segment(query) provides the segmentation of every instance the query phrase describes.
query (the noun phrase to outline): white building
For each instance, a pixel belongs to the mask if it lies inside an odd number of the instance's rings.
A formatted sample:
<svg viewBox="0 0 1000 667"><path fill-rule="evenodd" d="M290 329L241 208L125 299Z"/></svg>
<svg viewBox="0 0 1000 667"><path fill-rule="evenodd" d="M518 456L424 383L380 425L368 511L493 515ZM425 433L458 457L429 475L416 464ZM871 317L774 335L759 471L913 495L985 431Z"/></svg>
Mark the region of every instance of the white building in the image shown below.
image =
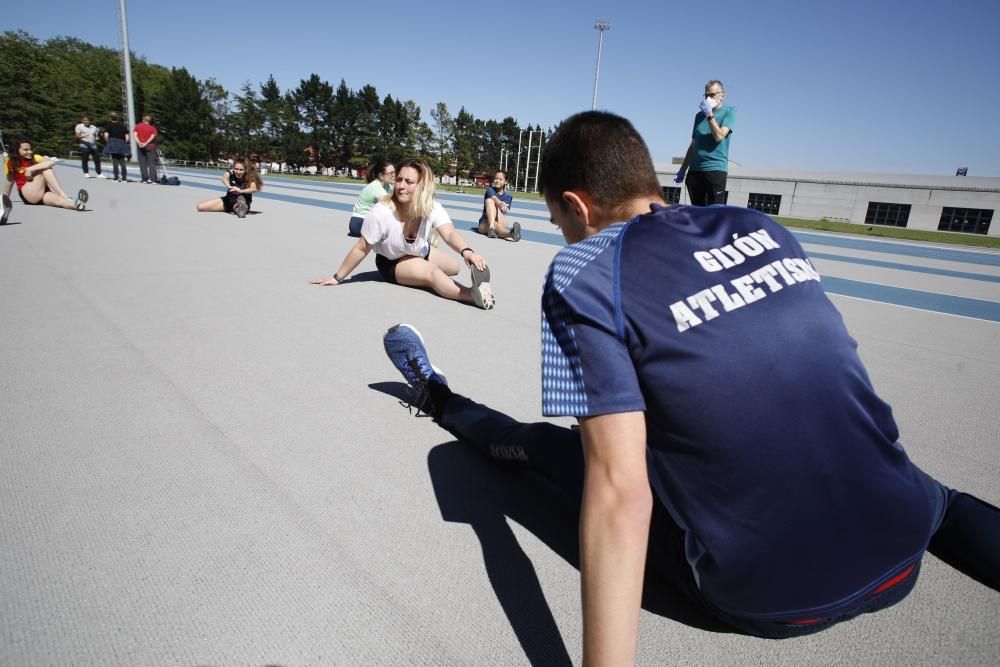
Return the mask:
<svg viewBox="0 0 1000 667"><path fill-rule="evenodd" d="M774 215L804 219L825 219L871 225L876 224L923 230L965 232L1000 237L1000 223L991 225L994 214L1000 207L1000 177L974 177L885 174L853 172L807 172L744 168L731 164L727 182L727 204L752 208ZM672 183L679 165L657 165L657 174L667 200L672 203L689 203L686 189Z"/></svg>

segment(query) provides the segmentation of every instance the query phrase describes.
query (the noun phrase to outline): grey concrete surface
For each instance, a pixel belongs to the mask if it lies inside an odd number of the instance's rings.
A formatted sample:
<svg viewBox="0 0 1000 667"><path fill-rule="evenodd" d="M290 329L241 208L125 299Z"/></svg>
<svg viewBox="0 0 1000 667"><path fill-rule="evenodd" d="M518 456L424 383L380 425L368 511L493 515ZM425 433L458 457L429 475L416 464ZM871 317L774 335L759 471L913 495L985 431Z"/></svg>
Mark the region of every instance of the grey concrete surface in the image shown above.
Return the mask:
<svg viewBox="0 0 1000 667"><path fill-rule="evenodd" d="M442 197L469 242L492 264L498 307L488 313L374 279L374 258L366 259L349 284L324 289L305 282L332 273L351 244L345 227L357 188L268 180L248 219L194 212L195 202L222 192L216 174L181 173L181 188L86 180L69 164L56 170L67 189L89 188L91 211L81 213L16 204L10 225L0 230L0 665L555 665L579 662L581 624L570 512L558 494L538 481L496 470L426 419L413 418L396 400L402 381L382 353L381 335L392 323L410 322L422 330L434 361L458 390L524 420L540 419L539 298L543 273L558 247L544 243L491 241L467 231L478 214L478 197ZM836 296L877 388L893 406L911 458L942 481L1000 504L1000 433L996 416L1000 382L1000 324ZM898 606L806 638L778 643L706 630L652 611L642 613L639 665L992 665L1000 662L1000 597L928 556L916 590ZM855 280L884 280L1000 301L998 284L935 279L854 264L846 259L819 264L824 272ZM514 215L528 232L553 233L544 215L515 201Z"/></svg>

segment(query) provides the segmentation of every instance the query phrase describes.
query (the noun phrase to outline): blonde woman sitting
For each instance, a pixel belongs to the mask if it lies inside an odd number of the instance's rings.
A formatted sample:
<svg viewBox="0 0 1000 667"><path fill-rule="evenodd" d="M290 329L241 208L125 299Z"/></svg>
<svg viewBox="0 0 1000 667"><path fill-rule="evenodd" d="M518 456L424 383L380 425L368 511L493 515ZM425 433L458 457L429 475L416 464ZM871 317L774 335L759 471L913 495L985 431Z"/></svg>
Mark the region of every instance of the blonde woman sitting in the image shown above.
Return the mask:
<svg viewBox="0 0 1000 667"><path fill-rule="evenodd" d="M329 286L342 284L374 247L377 269L386 282L412 287L431 289L442 297L475 305L483 309L492 309L495 300L489 284L490 272L485 259L465 244L465 240L455 228L443 207L433 199L435 188L431 168L421 160L406 160L398 165L393 193L382 198L366 215L361 230L361 237L351 249L333 276L310 280L310 284ZM461 265L454 258L431 246L429 240L433 230L448 245L458 253L469 266L472 274L472 288L455 283L451 277L458 274Z"/></svg>

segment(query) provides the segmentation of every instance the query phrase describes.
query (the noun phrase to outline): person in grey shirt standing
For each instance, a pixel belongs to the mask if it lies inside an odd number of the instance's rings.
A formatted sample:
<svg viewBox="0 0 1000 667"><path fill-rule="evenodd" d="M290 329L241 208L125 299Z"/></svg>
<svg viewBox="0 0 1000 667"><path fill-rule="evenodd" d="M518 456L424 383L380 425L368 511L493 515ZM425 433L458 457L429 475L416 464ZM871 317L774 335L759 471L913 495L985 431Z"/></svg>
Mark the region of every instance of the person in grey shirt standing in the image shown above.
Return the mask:
<svg viewBox="0 0 1000 667"><path fill-rule="evenodd" d="M96 173L98 178L102 179L106 178L101 171L101 161L100 154L97 148L97 138L99 130L96 126L92 125L88 115L84 114L81 118L81 122L75 126L75 137L78 139L83 173L85 178L92 178L89 172L88 157L92 156Z"/></svg>

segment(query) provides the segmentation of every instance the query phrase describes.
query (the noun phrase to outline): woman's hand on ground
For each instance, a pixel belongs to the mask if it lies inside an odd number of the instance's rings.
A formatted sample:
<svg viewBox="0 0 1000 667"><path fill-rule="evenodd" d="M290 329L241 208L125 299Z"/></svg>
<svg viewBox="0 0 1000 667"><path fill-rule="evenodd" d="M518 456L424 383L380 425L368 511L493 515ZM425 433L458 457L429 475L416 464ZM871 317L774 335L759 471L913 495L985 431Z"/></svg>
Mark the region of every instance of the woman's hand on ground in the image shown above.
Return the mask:
<svg viewBox="0 0 1000 667"><path fill-rule="evenodd" d="M340 284L335 278L331 276L332 277L325 277L313 279L307 282L311 284L323 286L332 286Z"/></svg>

